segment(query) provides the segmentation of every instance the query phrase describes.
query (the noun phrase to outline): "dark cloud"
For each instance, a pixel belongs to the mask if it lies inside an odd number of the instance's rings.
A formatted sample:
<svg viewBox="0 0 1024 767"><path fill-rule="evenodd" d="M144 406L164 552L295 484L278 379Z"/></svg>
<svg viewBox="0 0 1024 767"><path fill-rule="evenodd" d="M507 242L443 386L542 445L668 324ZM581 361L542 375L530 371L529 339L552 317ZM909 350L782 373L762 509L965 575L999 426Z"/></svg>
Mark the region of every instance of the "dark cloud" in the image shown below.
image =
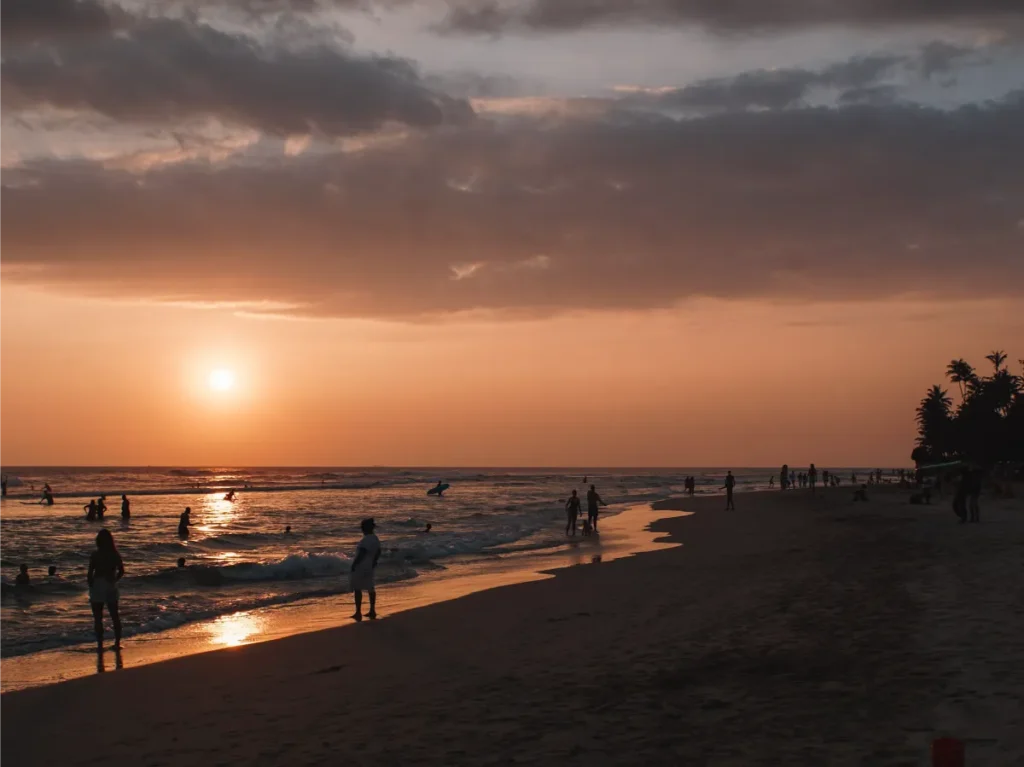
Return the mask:
<svg viewBox="0 0 1024 767"><path fill-rule="evenodd" d="M47 106L92 111L122 122L166 124L193 118L212 117L278 135L312 132L340 135L373 129L390 120L419 127L470 121L473 112L466 101L433 92L422 81L413 66L403 59L360 57L325 43L304 47L262 45L243 35L234 35L185 19L141 19L117 34L93 35L62 46L28 46L6 51L2 69L2 99L5 110L24 110Z"/></svg>
<svg viewBox="0 0 1024 767"><path fill-rule="evenodd" d="M463 32L495 34L510 30L569 31L590 25L631 23L650 24L676 23L700 25L723 31L786 30L825 24L889 24L1018 20L1024 17L1024 8L1019 0L827 0L619 0L529 0L525 2L486 0L453 0L452 8L444 24L445 29Z"/></svg>
<svg viewBox="0 0 1024 767"><path fill-rule="evenodd" d="M108 32L119 27L126 20L126 16L119 6L109 6L94 0L4 0L0 7L0 35L5 45L26 43Z"/></svg>
<svg viewBox="0 0 1024 767"><path fill-rule="evenodd" d="M634 102L647 102L658 106L705 110L739 110L751 108L780 109L796 106L801 103L813 88L833 88L845 90L864 87L873 83L902 61L901 57L876 55L838 63L818 71L795 68L746 72L734 77L705 80L671 91L662 91L656 94L641 94L632 98Z"/></svg>
<svg viewBox="0 0 1024 767"><path fill-rule="evenodd" d="M302 312L324 316L411 317L473 309L541 313L580 308L650 308L696 296L761 297L797 300L872 298L909 294L969 297L1024 294L1024 151L1024 92L1003 102L947 112L905 105L731 113L683 122L618 113L608 119L564 122L560 127L499 129L482 124L455 131L418 134L396 147L257 165L179 165L139 176L83 162L43 162L4 171L2 227L5 279L29 280L107 295L201 300L268 301L302 304Z"/></svg>

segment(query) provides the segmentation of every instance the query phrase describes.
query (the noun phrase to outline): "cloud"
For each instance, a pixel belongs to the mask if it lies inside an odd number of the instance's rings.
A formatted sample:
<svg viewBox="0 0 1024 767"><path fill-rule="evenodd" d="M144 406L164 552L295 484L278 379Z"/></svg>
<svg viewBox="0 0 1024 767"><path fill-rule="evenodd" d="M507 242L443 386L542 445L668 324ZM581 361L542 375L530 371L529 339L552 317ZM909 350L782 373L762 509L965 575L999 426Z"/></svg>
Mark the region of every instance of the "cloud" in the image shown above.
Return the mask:
<svg viewBox="0 0 1024 767"><path fill-rule="evenodd" d="M455 0L442 28L456 32L495 34L510 31L570 31L594 25L669 24L699 25L719 31L732 32L799 29L826 24L849 25L872 25L1022 21L1024 12L1019 0L822 0L671 0L528 0L521 2L510 0Z"/></svg>
<svg viewBox="0 0 1024 767"><path fill-rule="evenodd" d="M88 162L32 161L4 172L2 236L4 278L103 296L187 301L273 302L312 316L413 318L471 311L539 314L576 309L648 309L703 296L801 301L885 298L909 293L958 299L1023 294L1024 155L1018 148L1024 129L1024 91L1001 102L946 111L901 104L754 112L727 112L684 121L616 113L602 118L502 125L480 123L449 131L414 134L401 143L355 152L224 164L178 163L140 175ZM471 180L472 194L447 186L452 179Z"/></svg>
<svg viewBox="0 0 1024 767"><path fill-rule="evenodd" d="M464 124L474 117L467 101L435 92L425 85L410 62L396 58L359 56L331 45L318 44L303 48L260 44L245 35L229 33L184 19L137 19L131 26L116 33L92 35L65 45L19 47L5 51L2 73L2 103L7 113L51 107L97 113L125 123L165 125L195 119L212 118L282 137L315 133L337 136L373 130L392 121L423 129L447 123Z"/></svg>
<svg viewBox="0 0 1024 767"><path fill-rule="evenodd" d="M119 6L109 6L94 0L4 0L0 7L0 34L4 45L29 43L44 40L57 39L109 32L121 26L128 17Z"/></svg>

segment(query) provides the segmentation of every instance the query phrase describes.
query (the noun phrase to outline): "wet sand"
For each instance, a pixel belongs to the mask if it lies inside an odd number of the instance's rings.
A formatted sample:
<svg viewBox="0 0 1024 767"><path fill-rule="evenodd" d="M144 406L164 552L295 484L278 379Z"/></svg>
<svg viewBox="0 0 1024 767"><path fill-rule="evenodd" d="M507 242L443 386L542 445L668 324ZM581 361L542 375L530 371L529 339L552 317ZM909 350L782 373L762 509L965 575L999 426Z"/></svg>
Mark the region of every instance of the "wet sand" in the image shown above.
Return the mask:
<svg viewBox="0 0 1024 767"><path fill-rule="evenodd" d="M698 513L654 524L683 546L559 570L555 577L476 593L380 620L173 660L2 695L2 756L19 765L119 763L144 764L516 764L927 764L930 740L947 734L967 740L968 764L1001 765L1024 761L1024 581L1024 502L983 502L982 525L958 526L947 502L914 508L895 487L874 491L868 504L851 504L849 488L811 496L807 492L738 494L736 512L723 512L723 498L664 503ZM381 608L387 610L387 589L380 590Z"/></svg>

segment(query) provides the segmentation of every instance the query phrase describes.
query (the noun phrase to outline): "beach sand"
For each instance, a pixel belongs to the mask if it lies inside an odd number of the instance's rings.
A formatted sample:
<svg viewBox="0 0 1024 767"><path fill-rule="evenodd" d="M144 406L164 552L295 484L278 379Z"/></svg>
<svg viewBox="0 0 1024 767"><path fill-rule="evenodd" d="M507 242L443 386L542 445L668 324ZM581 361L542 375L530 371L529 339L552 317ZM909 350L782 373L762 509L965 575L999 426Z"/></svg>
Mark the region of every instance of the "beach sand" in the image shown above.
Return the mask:
<svg viewBox="0 0 1024 767"><path fill-rule="evenodd" d="M812 495L805 491L737 495L737 512L723 512L724 498L702 498L661 504L698 513L656 523L656 528L684 545L620 560L568 567L549 579L485 591L380 620L158 663L2 695L2 757L16 765L91 764L464 764L927 765L930 742L949 735L967 741L967 765L1006 765L1024 763L1024 502L983 500L982 525L958 525L946 499L930 507L909 506L897 488L877 489L868 504L852 504L848 487ZM387 611L387 588L379 592L381 610Z"/></svg>

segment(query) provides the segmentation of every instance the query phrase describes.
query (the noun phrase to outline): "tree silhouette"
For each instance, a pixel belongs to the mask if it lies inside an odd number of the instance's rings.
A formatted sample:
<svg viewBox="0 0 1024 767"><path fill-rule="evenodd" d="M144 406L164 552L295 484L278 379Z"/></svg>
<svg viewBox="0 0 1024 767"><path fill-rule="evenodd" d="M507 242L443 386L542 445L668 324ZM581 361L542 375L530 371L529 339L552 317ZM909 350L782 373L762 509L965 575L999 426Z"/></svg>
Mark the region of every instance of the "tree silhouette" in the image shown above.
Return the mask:
<svg viewBox="0 0 1024 767"><path fill-rule="evenodd" d="M976 375L972 366L962 358L955 360L951 361L947 367L947 375L951 382L958 384L960 389L961 400L966 399L966 385L976 382Z"/></svg>
<svg viewBox="0 0 1024 767"><path fill-rule="evenodd" d="M1001 350L996 350L987 355L986 359L993 363L996 372L998 373L1007 358L1007 354Z"/></svg>
<svg viewBox="0 0 1024 767"><path fill-rule="evenodd" d="M962 399L954 412L949 398L939 385L933 386L921 401L917 410L918 438L912 457L918 463L939 462L952 459L963 459L989 466L996 463L1024 461L1024 377L1011 374L1004 366L1007 356L1004 351L994 351L985 358L993 363L994 373L990 376L978 376L972 366L963 359L952 360L946 368L948 378L959 385Z"/></svg>

